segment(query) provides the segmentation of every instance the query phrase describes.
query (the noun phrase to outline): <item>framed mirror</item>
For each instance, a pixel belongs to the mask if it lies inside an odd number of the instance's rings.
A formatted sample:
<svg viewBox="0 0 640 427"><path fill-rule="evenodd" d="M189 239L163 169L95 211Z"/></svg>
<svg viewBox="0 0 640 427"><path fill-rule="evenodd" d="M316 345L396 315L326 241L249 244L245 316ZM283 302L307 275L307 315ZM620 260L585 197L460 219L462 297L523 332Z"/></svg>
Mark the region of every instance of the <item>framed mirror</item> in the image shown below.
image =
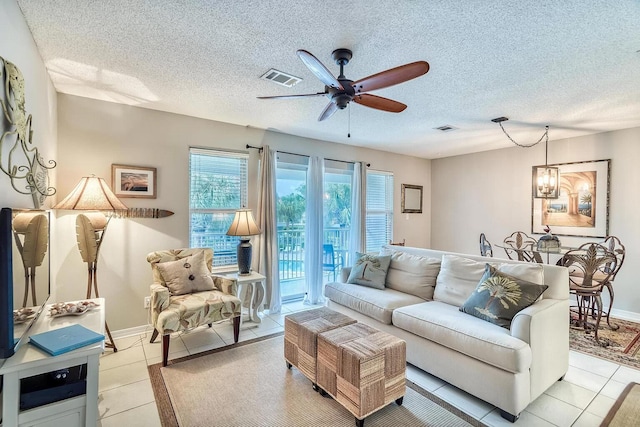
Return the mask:
<svg viewBox="0 0 640 427"><path fill-rule="evenodd" d="M423 186L414 185L406 184L402 184L401 199L401 209L402 213L422 213Z"/></svg>

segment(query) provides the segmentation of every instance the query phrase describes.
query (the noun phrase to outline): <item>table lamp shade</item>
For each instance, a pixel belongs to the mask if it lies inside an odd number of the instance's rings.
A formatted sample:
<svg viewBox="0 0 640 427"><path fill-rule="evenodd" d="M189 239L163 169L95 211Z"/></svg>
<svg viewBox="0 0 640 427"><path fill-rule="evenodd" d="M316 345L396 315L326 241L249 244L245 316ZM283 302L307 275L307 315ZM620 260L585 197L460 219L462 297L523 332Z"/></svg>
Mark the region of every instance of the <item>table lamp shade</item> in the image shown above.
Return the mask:
<svg viewBox="0 0 640 427"><path fill-rule="evenodd" d="M251 266L252 248L248 236L260 234L261 230L257 225L250 209L243 209L236 211L234 219L227 232L227 235L234 236L240 236L240 241L237 247L237 257L239 272L240 275L248 275L251 271Z"/></svg>
<svg viewBox="0 0 640 427"><path fill-rule="evenodd" d="M93 176L91 177L83 177L71 193L55 206L54 209L78 210L126 210L127 208L114 194L103 179Z"/></svg>

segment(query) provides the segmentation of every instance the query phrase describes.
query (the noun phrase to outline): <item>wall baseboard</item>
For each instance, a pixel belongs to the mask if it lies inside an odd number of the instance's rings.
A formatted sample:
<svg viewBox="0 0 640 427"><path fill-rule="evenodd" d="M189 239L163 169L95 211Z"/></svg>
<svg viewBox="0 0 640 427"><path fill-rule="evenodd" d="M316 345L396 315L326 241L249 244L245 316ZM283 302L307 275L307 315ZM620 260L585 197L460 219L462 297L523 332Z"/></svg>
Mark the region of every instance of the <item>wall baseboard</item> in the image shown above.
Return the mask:
<svg viewBox="0 0 640 427"><path fill-rule="evenodd" d="M611 316L619 319L624 320L640 323L640 313L627 311L623 310L613 309L611 311Z"/></svg>
<svg viewBox="0 0 640 427"><path fill-rule="evenodd" d="M153 331L153 327L150 325L143 325L135 327L129 328L112 332L112 335L114 339L124 338L136 335L139 335L151 333Z"/></svg>

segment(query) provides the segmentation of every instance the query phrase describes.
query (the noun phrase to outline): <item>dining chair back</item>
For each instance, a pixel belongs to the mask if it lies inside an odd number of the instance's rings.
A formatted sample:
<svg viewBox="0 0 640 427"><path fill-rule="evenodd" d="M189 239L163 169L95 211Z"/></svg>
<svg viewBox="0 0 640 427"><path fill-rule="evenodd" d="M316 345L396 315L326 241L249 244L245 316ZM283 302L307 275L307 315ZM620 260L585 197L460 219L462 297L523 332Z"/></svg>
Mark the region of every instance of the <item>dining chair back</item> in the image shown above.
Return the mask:
<svg viewBox="0 0 640 427"><path fill-rule="evenodd" d="M480 236L479 240L480 252L481 256L493 257L493 253L492 246L488 239L486 239L485 233L481 233Z"/></svg>
<svg viewBox="0 0 640 427"><path fill-rule="evenodd" d="M541 254L537 250L537 240L520 231L516 231L503 240L504 244L510 248L504 248L509 259L515 259L522 261L541 263L543 262Z"/></svg>

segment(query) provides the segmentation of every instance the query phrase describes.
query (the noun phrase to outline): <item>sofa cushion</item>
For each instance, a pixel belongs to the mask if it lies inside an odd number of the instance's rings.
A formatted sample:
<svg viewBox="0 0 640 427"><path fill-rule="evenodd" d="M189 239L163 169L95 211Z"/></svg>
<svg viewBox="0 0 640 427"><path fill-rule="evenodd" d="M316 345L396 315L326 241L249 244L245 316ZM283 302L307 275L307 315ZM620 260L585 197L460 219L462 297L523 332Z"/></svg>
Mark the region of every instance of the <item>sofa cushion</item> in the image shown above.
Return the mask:
<svg viewBox="0 0 640 427"><path fill-rule="evenodd" d="M529 370L532 359L531 347L523 341L510 335L510 332L506 329L460 312L457 307L437 301L433 301L414 305L402 307L395 310L392 317L393 325L397 327L499 368L514 373L525 373Z"/></svg>
<svg viewBox="0 0 640 427"><path fill-rule="evenodd" d="M356 260L352 268L348 278L347 283L371 287L384 290L386 277L390 262L391 255L373 255L356 252Z"/></svg>
<svg viewBox="0 0 640 427"><path fill-rule="evenodd" d="M461 307L460 311L505 328L509 328L513 318L518 312L534 303L549 286L535 284L500 272L495 268L486 263L485 272L476 289Z"/></svg>
<svg viewBox="0 0 640 427"><path fill-rule="evenodd" d="M391 260L386 279L385 287L416 296L426 300L432 300L437 277L440 270L440 259L419 256L399 251L386 250L381 253L385 255L391 254Z"/></svg>
<svg viewBox="0 0 640 427"><path fill-rule="evenodd" d="M463 305L476 288L480 280L484 274L486 262L481 262L449 254L443 254L441 266L436 282L433 299L459 307ZM544 280L542 265L531 263L507 263L491 262L490 264L502 272L521 279L537 284L542 284Z"/></svg>
<svg viewBox="0 0 640 427"><path fill-rule="evenodd" d="M384 289L382 290L373 288L341 283L329 283L325 285L324 294L330 300L341 305L352 309L385 324L391 324L391 317L394 309L408 305L424 302L424 300L418 297L391 289Z"/></svg>

